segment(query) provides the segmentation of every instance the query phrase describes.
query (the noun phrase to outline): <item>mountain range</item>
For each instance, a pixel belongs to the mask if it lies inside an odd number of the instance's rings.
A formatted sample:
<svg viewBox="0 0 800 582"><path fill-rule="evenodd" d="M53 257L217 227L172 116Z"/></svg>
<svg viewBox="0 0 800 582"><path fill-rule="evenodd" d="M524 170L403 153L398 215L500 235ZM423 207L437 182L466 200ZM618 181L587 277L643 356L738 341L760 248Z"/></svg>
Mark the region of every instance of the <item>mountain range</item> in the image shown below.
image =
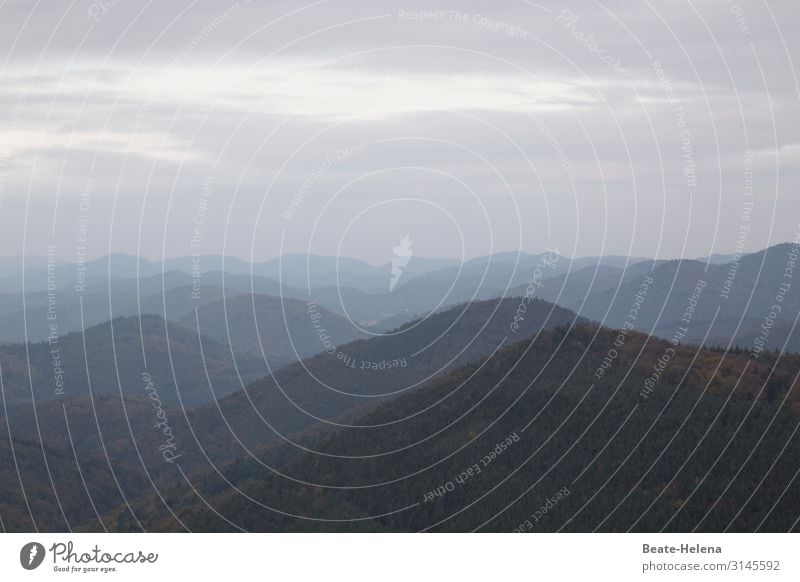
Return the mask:
<svg viewBox="0 0 800 582"><path fill-rule="evenodd" d="M218 260L200 277L152 263L150 274L126 258L117 277L98 277L79 292L69 286L0 296L0 525L4 531L187 531L723 531L782 531L798 527L798 453L800 346L794 329L800 302L792 277L799 245L783 244L750 255L674 261L609 257L569 260L556 254L526 255L506 253L463 263L421 259L391 291L379 289L389 273L364 263L298 255L260 266L262 276L240 272L254 265ZM340 286L342 264L353 286ZM310 264L321 284L308 286Z"/></svg>

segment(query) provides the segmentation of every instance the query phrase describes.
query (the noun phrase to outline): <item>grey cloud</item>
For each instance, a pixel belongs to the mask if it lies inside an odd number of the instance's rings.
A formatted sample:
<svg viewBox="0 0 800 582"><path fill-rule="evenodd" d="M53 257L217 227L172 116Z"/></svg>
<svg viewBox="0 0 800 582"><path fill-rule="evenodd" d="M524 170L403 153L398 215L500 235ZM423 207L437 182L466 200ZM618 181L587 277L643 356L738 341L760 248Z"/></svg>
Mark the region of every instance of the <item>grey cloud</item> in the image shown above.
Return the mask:
<svg viewBox="0 0 800 582"><path fill-rule="evenodd" d="M474 237L468 243L470 254L486 254L488 247L537 249L554 241L566 252L594 254L598 248L620 253L700 256L733 249L741 217L743 159L751 149L758 195L751 247L792 238L796 233L800 104L794 60L799 54L795 31L800 23L800 6L787 2L743 3L738 13L727 2L542 2L545 11L525 2L351 2L146 2L129 0L67 4L47 0L32 13L29 2L5 3L0 13L0 51L7 56L0 86L0 128L9 136L0 210L2 242L10 255L24 249L16 213L29 195L36 212L28 213L30 240L49 239L58 192L60 217L70 217L88 176L97 181L98 203L94 208L94 253L140 250L151 257L184 255L203 180L214 175L215 199L204 242L207 251L273 257L283 235L289 251L336 249L352 219L367 206L401 197L424 197L447 208ZM434 212L423 217L411 203L375 220L374 230L355 228L352 251L380 262L385 241L416 225L416 237L436 255L436 230L453 234ZM365 142L370 145L315 177L293 221L281 217L311 172L340 150ZM330 106L314 111L303 107L345 81L366 83L360 102L341 114L333 97L322 100ZM414 164L462 179L491 210L489 230L474 200L461 184L424 171L390 169ZM381 141L404 136L452 141L489 159L501 176L462 149L430 140ZM690 159L697 169L697 185L688 191L683 129L689 131ZM60 218L55 236L69 249L73 223ZM312 228L334 192L355 180L327 210L312 240ZM460 254L460 242L452 238L439 242L442 254ZM464 96L461 113L447 111L446 102ZM119 188L118 213L111 219L110 193ZM295 73L302 82L268 94ZM504 179L514 191L520 215L505 193ZM680 126L674 107L682 105L686 126ZM431 12L427 21L410 17L415 11ZM245 83L235 83L238 73L251 69ZM518 219L525 225L521 241L514 226ZM382 115L368 109L390 105ZM133 151L122 166L128 144Z"/></svg>

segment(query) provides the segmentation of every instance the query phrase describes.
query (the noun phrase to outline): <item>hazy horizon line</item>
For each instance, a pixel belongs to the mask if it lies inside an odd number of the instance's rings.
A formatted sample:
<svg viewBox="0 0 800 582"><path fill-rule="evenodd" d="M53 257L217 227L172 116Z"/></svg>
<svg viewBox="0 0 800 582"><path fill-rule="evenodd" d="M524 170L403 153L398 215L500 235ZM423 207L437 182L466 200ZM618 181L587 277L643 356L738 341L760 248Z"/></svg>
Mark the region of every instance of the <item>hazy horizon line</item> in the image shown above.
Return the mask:
<svg viewBox="0 0 800 582"><path fill-rule="evenodd" d="M255 265L269 263L283 258L295 256L309 256L326 259L341 259L358 261L372 267L383 267L391 263L391 257L381 263L376 263L359 257L344 255L327 255L304 252L291 252L269 258L252 260L235 255L212 254L214 253L195 255L190 253L170 256L161 258L154 258L122 251L112 251L112 252L85 259L81 262L88 263L110 257L119 256L139 259L155 264L167 261L196 258L221 258L239 261ZM640 255L629 255L618 252L610 252L601 254L572 256L566 255L556 248L549 250L557 252L560 256L574 261L584 259L610 257L623 257L631 259L660 261L681 260L701 260L716 256L745 256L759 253L780 246L793 243L795 241L781 241L760 249L740 251L736 250L726 251L714 251L709 254L697 256L679 256L663 257ZM523 255L534 256L549 252L546 248L540 251L532 251L515 249L494 251L494 253L462 258L442 256L429 256L413 254L411 258L427 260L452 261L459 263L466 263L474 260L506 254L518 253ZM0 255L0 260L25 259L47 260L49 256L42 254L26 254L24 255ZM55 263L60 266L74 265L81 261L64 261L56 258Z"/></svg>

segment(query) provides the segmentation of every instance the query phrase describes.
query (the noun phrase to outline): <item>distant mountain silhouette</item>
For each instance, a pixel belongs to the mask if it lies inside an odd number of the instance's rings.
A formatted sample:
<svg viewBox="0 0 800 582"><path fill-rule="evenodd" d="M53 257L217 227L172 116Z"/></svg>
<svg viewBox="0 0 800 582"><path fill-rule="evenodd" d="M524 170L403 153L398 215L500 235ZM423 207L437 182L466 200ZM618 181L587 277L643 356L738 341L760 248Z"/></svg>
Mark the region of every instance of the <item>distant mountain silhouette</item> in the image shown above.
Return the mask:
<svg viewBox="0 0 800 582"><path fill-rule="evenodd" d="M237 258L214 255L180 257L159 261L118 253L90 261L81 266L59 263L48 273L45 257L29 257L24 271L15 271L5 279L0 278L0 344L43 340L49 333L48 309L54 304L59 314L60 333L81 330L80 302L93 307L84 311L83 327L94 325L115 317L151 313L176 321L198 307L222 297L231 297L237 294L255 293L313 301L366 327L374 326L389 318L446 309L456 304L510 294L508 290L529 281L543 257L558 257L538 275L545 278L591 266L630 266L645 259L610 256L572 259L552 253L502 252L465 261L412 256L393 286L391 261L377 267L353 258L295 254L268 261L251 263ZM10 270L21 269L22 260L7 259ZM182 286L187 292L183 298L175 290Z"/></svg>
<svg viewBox="0 0 800 582"><path fill-rule="evenodd" d="M122 279L90 285L78 292L70 285L60 287L52 294L46 291L0 296L0 343L41 341L49 337L53 320L50 316L54 314L59 333L64 334L108 321L112 318L144 314L155 314L171 321L177 321L201 306L219 299L252 292L291 297L306 297L308 293L287 287L271 279L214 272L205 273L196 281L188 274L173 271L137 279Z"/></svg>
<svg viewBox="0 0 800 582"><path fill-rule="evenodd" d="M2 346L0 352L6 404L10 407L31 402L32 394L37 402L67 397L114 393L141 395L145 393L141 374L148 373L156 383L161 400L172 405L196 406L240 389L242 384L264 374L266 368L258 358L250 357L237 358L235 367L229 348L207 338L202 339L190 330L176 324L168 324L158 316L147 315L140 317L116 318L110 322L59 337L56 343L43 342Z"/></svg>
<svg viewBox="0 0 800 582"><path fill-rule="evenodd" d="M638 263L626 270L610 267L589 267L548 279L536 292L536 296L571 309L588 318L617 329L629 322L637 330L668 339L678 337L682 343L701 344L726 347L730 345L752 350L761 342L766 349L782 349L795 352L800 350L800 332L791 330L800 308L800 284L792 284L791 269L795 248L792 244L782 244L743 257L736 263L712 264L694 260L679 260ZM647 288L633 321L628 317L644 284ZM510 291L511 296L524 293L526 287L520 286ZM780 311L775 319L769 316L776 304Z"/></svg>
<svg viewBox="0 0 800 582"><path fill-rule="evenodd" d="M266 357L273 369L277 369L286 363L311 356L325 350L325 343L314 324L318 316L324 321L324 333L329 341L338 346L366 336L346 319L319 306L315 307L297 299L247 294L209 303L180 319L179 323L219 342L230 344L235 354L248 354L262 359Z"/></svg>

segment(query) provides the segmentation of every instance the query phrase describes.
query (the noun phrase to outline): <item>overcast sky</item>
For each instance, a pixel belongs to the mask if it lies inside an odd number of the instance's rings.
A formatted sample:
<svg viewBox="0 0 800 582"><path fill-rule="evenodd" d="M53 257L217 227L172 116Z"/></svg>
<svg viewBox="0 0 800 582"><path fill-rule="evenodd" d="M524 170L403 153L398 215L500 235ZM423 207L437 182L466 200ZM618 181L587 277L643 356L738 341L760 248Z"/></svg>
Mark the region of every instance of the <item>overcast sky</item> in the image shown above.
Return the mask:
<svg viewBox="0 0 800 582"><path fill-rule="evenodd" d="M274 1L265 2L98 0L0 1L0 255L44 254L53 243L60 260L73 262L85 237L89 258L116 251L156 258L192 254L225 254L262 260L290 251L352 256L385 264L403 235L411 235L413 253L426 256L472 257L502 250L542 251L547 245L567 255L702 256L715 252L750 251L793 239L800 230L800 94L795 66L799 53L800 3L714 0L528 2Z"/></svg>

